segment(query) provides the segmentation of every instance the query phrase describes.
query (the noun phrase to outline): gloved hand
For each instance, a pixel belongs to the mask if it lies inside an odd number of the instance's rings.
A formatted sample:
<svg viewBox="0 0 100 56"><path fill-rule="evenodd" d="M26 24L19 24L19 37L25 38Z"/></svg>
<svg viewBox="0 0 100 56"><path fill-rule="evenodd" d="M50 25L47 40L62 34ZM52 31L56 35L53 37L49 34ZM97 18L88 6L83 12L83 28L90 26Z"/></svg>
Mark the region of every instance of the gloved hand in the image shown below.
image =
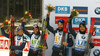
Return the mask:
<svg viewBox="0 0 100 56"><path fill-rule="evenodd" d="M90 48L94 48L94 44L92 43L90 43Z"/></svg>

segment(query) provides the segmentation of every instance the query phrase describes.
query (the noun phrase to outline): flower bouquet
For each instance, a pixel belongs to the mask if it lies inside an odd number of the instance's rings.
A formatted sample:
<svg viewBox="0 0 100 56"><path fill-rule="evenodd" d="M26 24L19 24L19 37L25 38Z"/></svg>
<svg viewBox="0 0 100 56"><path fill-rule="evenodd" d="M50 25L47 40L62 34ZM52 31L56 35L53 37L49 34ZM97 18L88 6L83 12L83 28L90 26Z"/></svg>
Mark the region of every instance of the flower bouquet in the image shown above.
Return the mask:
<svg viewBox="0 0 100 56"><path fill-rule="evenodd" d="M29 11L25 11L24 15L24 19L25 18L28 23L32 18L31 13L30 15ZM19 20L22 22L22 19Z"/></svg>
<svg viewBox="0 0 100 56"><path fill-rule="evenodd" d="M8 20L6 19L3 24L6 25L10 25L11 24L10 20Z"/></svg>
<svg viewBox="0 0 100 56"><path fill-rule="evenodd" d="M71 15L75 17L77 17L79 14L79 12L74 9L71 11Z"/></svg>
<svg viewBox="0 0 100 56"><path fill-rule="evenodd" d="M24 19L25 18L30 20L31 18L32 20L32 17L30 13L28 12L30 11L25 11Z"/></svg>
<svg viewBox="0 0 100 56"><path fill-rule="evenodd" d="M7 27L6 31L9 32L10 30L11 21L6 19L3 23L4 26L8 26Z"/></svg>
<svg viewBox="0 0 100 56"><path fill-rule="evenodd" d="M55 10L55 7L51 5L47 5L46 8L49 12L51 12Z"/></svg>
<svg viewBox="0 0 100 56"><path fill-rule="evenodd" d="M72 18L73 20L73 17L77 17L79 14L79 12L74 9L71 11L71 14L68 20L69 23Z"/></svg>

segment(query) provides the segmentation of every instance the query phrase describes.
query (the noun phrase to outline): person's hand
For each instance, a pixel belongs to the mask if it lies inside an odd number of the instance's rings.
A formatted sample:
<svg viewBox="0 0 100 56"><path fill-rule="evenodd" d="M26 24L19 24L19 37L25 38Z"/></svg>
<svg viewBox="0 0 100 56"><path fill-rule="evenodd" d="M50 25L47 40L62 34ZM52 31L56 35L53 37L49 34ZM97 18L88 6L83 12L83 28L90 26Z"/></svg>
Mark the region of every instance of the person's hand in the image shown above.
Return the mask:
<svg viewBox="0 0 100 56"><path fill-rule="evenodd" d="M67 42L63 42L63 45L66 46L69 44Z"/></svg>
<svg viewBox="0 0 100 56"><path fill-rule="evenodd" d="M92 43L90 43L90 47L93 48L94 48L94 44Z"/></svg>
<svg viewBox="0 0 100 56"><path fill-rule="evenodd" d="M94 25L93 30L94 31L96 31L97 26L96 28Z"/></svg>
<svg viewBox="0 0 100 56"><path fill-rule="evenodd" d="M47 46L43 46L43 50L46 50L47 48Z"/></svg>
<svg viewBox="0 0 100 56"><path fill-rule="evenodd" d="M3 28L4 26L4 24L1 24L0 27Z"/></svg>
<svg viewBox="0 0 100 56"><path fill-rule="evenodd" d="M25 18L23 17L21 18L22 22L25 22Z"/></svg>
<svg viewBox="0 0 100 56"><path fill-rule="evenodd" d="M48 10L47 15L47 17L50 17L50 12Z"/></svg>

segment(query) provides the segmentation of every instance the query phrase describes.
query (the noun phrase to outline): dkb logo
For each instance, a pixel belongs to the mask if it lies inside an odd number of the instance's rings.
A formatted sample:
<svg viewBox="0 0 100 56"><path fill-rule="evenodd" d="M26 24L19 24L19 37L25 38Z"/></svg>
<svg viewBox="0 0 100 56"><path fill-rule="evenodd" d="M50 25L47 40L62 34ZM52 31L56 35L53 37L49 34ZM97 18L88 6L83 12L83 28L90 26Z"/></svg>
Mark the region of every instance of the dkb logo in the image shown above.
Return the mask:
<svg viewBox="0 0 100 56"><path fill-rule="evenodd" d="M55 13L58 14L70 14L70 7L68 6L56 6L55 9Z"/></svg>

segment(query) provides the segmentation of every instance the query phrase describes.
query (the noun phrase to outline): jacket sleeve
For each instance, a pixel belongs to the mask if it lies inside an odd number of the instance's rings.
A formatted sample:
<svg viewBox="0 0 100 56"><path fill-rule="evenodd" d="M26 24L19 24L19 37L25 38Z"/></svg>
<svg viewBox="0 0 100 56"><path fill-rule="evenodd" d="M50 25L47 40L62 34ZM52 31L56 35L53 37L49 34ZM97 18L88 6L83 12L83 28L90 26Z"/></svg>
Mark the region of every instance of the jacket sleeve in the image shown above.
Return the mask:
<svg viewBox="0 0 100 56"><path fill-rule="evenodd" d="M4 28L1 28L1 31L2 35L3 35L8 38L9 38L9 34L5 33Z"/></svg>
<svg viewBox="0 0 100 56"><path fill-rule="evenodd" d="M53 28L53 27L50 26L49 22L49 18L50 17L46 18L47 22L47 26L48 30L54 34L55 32Z"/></svg>
<svg viewBox="0 0 100 56"><path fill-rule="evenodd" d="M68 47L72 47L73 45L73 43L72 36L69 36L70 33L68 33L67 42L68 43Z"/></svg>
<svg viewBox="0 0 100 56"><path fill-rule="evenodd" d="M72 29L72 25L71 20L69 24L69 29L70 33L74 36L74 39L76 39L76 35L77 35L73 28Z"/></svg>
<svg viewBox="0 0 100 56"><path fill-rule="evenodd" d="M24 33L31 38L31 34L25 29L25 24L27 23L23 22L22 21L22 25Z"/></svg>

